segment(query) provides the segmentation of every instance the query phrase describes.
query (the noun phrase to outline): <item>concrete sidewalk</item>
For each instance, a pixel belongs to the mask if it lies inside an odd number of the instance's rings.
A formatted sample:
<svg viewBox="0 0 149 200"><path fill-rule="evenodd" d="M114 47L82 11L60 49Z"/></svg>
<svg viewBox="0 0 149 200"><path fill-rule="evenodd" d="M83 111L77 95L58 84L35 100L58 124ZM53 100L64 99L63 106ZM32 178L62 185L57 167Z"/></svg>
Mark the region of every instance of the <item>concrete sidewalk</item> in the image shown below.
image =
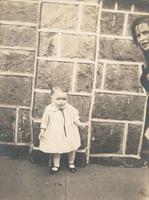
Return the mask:
<svg viewBox="0 0 149 200"><path fill-rule="evenodd" d="M125 168L104 166L92 164L89 165L84 168L78 168L77 173L73 174L66 169L62 169L58 174L54 175L48 175L48 167L30 163L28 160L17 159L13 159L1 157L0 160L0 200L149 200L149 197L142 194L144 189L149 188L149 168Z"/></svg>

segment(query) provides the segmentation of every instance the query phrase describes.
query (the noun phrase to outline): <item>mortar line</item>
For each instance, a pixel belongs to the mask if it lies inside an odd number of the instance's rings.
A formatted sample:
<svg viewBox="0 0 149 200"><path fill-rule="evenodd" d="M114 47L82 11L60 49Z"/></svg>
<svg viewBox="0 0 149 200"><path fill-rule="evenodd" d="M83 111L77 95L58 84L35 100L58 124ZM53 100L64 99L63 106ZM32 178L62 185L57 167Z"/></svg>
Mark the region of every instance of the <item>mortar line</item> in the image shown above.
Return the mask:
<svg viewBox="0 0 149 200"><path fill-rule="evenodd" d="M96 49L95 60L94 75L93 81L92 94L90 109L89 113L88 132L87 150L87 163L89 163L90 152L90 148L91 142L90 143L91 137L91 124L92 112L94 104L95 93L96 85L97 74L98 66L98 60L99 44L99 35L98 37L100 30L100 23L102 8L103 0L100 1L100 6L98 8L98 16L96 30L97 34L96 39Z"/></svg>
<svg viewBox="0 0 149 200"><path fill-rule="evenodd" d="M32 3L37 4L39 2L28 0L0 0L3 2L10 2L23 3Z"/></svg>
<svg viewBox="0 0 149 200"><path fill-rule="evenodd" d="M131 124L142 125L143 123L143 121L137 121L123 120L108 119L95 118L92 118L91 121L96 122L101 122L106 123L104 122L113 123L123 124L127 123Z"/></svg>
<svg viewBox="0 0 149 200"><path fill-rule="evenodd" d="M115 3L114 10L118 10L118 2L116 1Z"/></svg>
<svg viewBox="0 0 149 200"><path fill-rule="evenodd" d="M94 64L95 62L91 60L84 59L72 58L73 59L69 58L64 58L50 57L37 57L37 59L45 61L52 61L67 62L72 62L72 63L76 62L83 63Z"/></svg>
<svg viewBox="0 0 149 200"><path fill-rule="evenodd" d="M82 19L81 21L82 17L82 7L79 3L79 9L78 16L78 20L77 24L78 22L77 27L77 32L80 32L81 23Z"/></svg>
<svg viewBox="0 0 149 200"><path fill-rule="evenodd" d="M34 48L24 47L14 46L10 47L12 46L6 46L0 45L0 49L4 49L13 50L18 50L31 51L36 51L36 49Z"/></svg>
<svg viewBox="0 0 149 200"><path fill-rule="evenodd" d="M38 55L39 41L39 32L38 30L40 26L41 12L41 3L42 2L38 1L38 12L37 10L38 16L37 24L36 35L36 48L35 55L34 70L34 74L32 83L32 87L31 102L30 118L31 128L31 139L30 152L32 151L33 145L33 123L32 119L34 103L34 91L36 78L37 70L37 59Z"/></svg>
<svg viewBox="0 0 149 200"><path fill-rule="evenodd" d="M100 153L102 154L99 153L97 154L90 154L90 158L91 156L92 158L95 157L99 158L100 157L110 158L113 157L126 158L133 158L140 159L140 156L132 154L125 154L125 155L113 153L114 154L106 154Z"/></svg>
<svg viewBox="0 0 149 200"><path fill-rule="evenodd" d="M116 13L125 14L126 13L131 14L135 15L133 14L138 15L144 15L148 16L149 14L149 13L145 12L141 12L135 11L136 12L132 11L118 10L104 9L102 9L102 11L110 13Z"/></svg>
<svg viewBox="0 0 149 200"><path fill-rule="evenodd" d="M37 26L36 23L26 22L16 21L12 21L0 20L0 24L6 25L10 25L21 26L32 27L36 27Z"/></svg>
<svg viewBox="0 0 149 200"><path fill-rule="evenodd" d="M132 92L122 91L118 91L104 90L96 89L95 92L100 93L111 94L124 95L137 96L144 97L147 95L144 93L138 93Z"/></svg>
<svg viewBox="0 0 149 200"><path fill-rule="evenodd" d="M30 109L30 107L24 106L14 105L10 105L0 104L0 107L3 108L15 108L16 110L17 107L23 109Z"/></svg>
<svg viewBox="0 0 149 200"><path fill-rule="evenodd" d="M19 109L20 108L16 107L16 117L15 130L15 134L14 143L17 144L18 137L16 136L18 136L18 132L19 120Z"/></svg>
<svg viewBox="0 0 149 200"><path fill-rule="evenodd" d="M126 35L128 22L128 13L125 14L125 15L123 27L123 35L125 38Z"/></svg>
<svg viewBox="0 0 149 200"><path fill-rule="evenodd" d="M131 12L134 12L134 4L132 4L131 7Z"/></svg>
<svg viewBox="0 0 149 200"><path fill-rule="evenodd" d="M71 0L72 1L58 0L42 0L43 3L53 3L64 4L68 4L79 5L77 4L82 5L96 6L98 6L98 1L97 3L85 2L81 1L83 2L78 2Z"/></svg>
<svg viewBox="0 0 149 200"><path fill-rule="evenodd" d="M143 137L145 129L145 125L147 110L147 106L149 98L147 95L146 98L146 99L144 107L144 111L143 122L141 134L138 148L138 156L140 155L142 144L143 146Z"/></svg>
<svg viewBox="0 0 149 200"><path fill-rule="evenodd" d="M33 77L33 74L29 73L20 73L14 72L4 71L0 71L0 75L9 76L14 76L27 77Z"/></svg>
<svg viewBox="0 0 149 200"><path fill-rule="evenodd" d="M125 125L123 138L122 149L122 154L125 155L126 151L127 135L128 135L128 121Z"/></svg>
<svg viewBox="0 0 149 200"><path fill-rule="evenodd" d="M71 90L73 94L75 91L76 78L77 74L77 62L74 62L73 70L72 77L72 90Z"/></svg>
<svg viewBox="0 0 149 200"><path fill-rule="evenodd" d="M106 73L106 63L104 63L103 66L102 75L101 86L101 90L104 90L105 79ZM96 91L96 90L95 89L95 91Z"/></svg>

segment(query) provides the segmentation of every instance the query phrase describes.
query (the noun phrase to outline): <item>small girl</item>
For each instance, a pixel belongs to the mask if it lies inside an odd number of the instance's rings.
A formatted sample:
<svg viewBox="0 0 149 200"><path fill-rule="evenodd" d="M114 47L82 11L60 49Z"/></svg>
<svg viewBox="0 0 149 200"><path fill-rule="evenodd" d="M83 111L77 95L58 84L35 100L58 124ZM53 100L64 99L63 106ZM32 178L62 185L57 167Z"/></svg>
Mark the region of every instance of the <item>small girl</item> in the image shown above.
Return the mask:
<svg viewBox="0 0 149 200"><path fill-rule="evenodd" d="M69 170L73 173L76 172L76 168L74 164L76 151L80 146L81 145L79 132L78 127L83 128L87 125L79 120L78 110L69 104L67 102L67 92L63 91L61 88L57 87L53 87L52 91L51 92L52 103L48 105L45 109L42 119L40 129L41 127L41 130L39 136L40 141L40 145L39 147L41 151L47 153L51 153L53 156L53 166L50 168L49 173L52 174L56 173L59 171L60 163L60 154L64 153L68 153Z"/></svg>

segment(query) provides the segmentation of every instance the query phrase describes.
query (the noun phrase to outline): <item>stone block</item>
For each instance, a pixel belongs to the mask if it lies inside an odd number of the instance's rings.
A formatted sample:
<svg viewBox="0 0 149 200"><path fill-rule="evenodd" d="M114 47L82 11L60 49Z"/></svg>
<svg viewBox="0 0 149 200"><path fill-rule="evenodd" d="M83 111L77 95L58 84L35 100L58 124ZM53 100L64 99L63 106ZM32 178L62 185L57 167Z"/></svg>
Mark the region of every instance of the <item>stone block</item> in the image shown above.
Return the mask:
<svg viewBox="0 0 149 200"><path fill-rule="evenodd" d="M137 0L136 2L135 0L135 6L134 10L140 12L144 12L148 13L149 11L149 2L144 0L142 1Z"/></svg>
<svg viewBox="0 0 149 200"><path fill-rule="evenodd" d="M143 121L145 99L146 98L142 96L122 95L116 94L112 94L96 93L95 98L95 102L93 107L92 118L108 119L121 120L139 121Z"/></svg>
<svg viewBox="0 0 149 200"><path fill-rule="evenodd" d="M91 153L110 153L110 154L114 153L118 154L122 154L122 146L124 130L124 126L123 124L109 123L96 122L92 122L92 127L91 144Z"/></svg>
<svg viewBox="0 0 149 200"><path fill-rule="evenodd" d="M81 31L90 32L96 32L96 28L98 15L98 7L94 6L82 6L81 24L80 27Z"/></svg>
<svg viewBox="0 0 149 200"><path fill-rule="evenodd" d="M142 17L145 15L141 15L129 14L128 17L127 29L126 34L129 36L131 36L131 27L134 20L138 18Z"/></svg>
<svg viewBox="0 0 149 200"><path fill-rule="evenodd" d="M104 59L115 60L122 61L143 62L143 55L141 50L135 45L133 43L131 40L116 39L104 38L100 38L99 47L99 58Z"/></svg>
<svg viewBox="0 0 149 200"><path fill-rule="evenodd" d="M10 108L0 108L0 141L3 142L14 142L15 133L16 123L16 109Z"/></svg>
<svg viewBox="0 0 149 200"><path fill-rule="evenodd" d="M34 102L33 117L39 119L37 118L42 118L42 116L44 112L45 107L51 103L51 95L48 93L35 93Z"/></svg>
<svg viewBox="0 0 149 200"><path fill-rule="evenodd" d="M105 83L104 88L104 89L108 90L119 91L138 92L136 93L143 92L142 88L140 84L139 75L139 71L138 66L134 65L135 66L126 65L108 64L106 67Z"/></svg>
<svg viewBox="0 0 149 200"><path fill-rule="evenodd" d="M100 28L101 26L100 30L101 34L119 35L122 35L123 33L124 16L124 14L118 13L112 13L106 12L102 12L101 17L101 22L100 20L101 25Z"/></svg>
<svg viewBox="0 0 149 200"><path fill-rule="evenodd" d="M88 120L90 107L91 97L89 96L72 95L69 95L68 98L68 102L77 109L78 109L80 117L80 120L84 122L87 122Z"/></svg>
<svg viewBox="0 0 149 200"><path fill-rule="evenodd" d="M95 52L95 36L80 35L62 34L61 43L61 57L68 58L78 58L94 60Z"/></svg>
<svg viewBox="0 0 149 200"><path fill-rule="evenodd" d="M119 0L118 3L118 9L121 10L131 10L131 7L133 3L133 0Z"/></svg>
<svg viewBox="0 0 149 200"><path fill-rule="evenodd" d="M44 61L39 61L38 64L37 73L37 77L36 86L37 88L46 89L51 89L52 85L56 85L61 87L62 88L67 90L71 90L71 88L72 82L71 84L73 69L73 63L62 62Z"/></svg>
<svg viewBox="0 0 149 200"><path fill-rule="evenodd" d="M128 129L127 141L126 146L126 154L136 154L134 155L138 154L138 150L141 136L142 127L141 125L129 124Z"/></svg>
<svg viewBox="0 0 149 200"><path fill-rule="evenodd" d="M31 100L32 78L30 77L26 77L10 76L6 76L0 75L0 83L1 81L0 88L0 94L1 98L0 99L0 104L18 105L25 106L30 106Z"/></svg>
<svg viewBox="0 0 149 200"><path fill-rule="evenodd" d="M51 33L41 32L40 35L39 50L39 56L47 56L45 57L57 56L58 40L58 34L56 33Z"/></svg>
<svg viewBox="0 0 149 200"><path fill-rule="evenodd" d="M28 27L16 25L8 25L0 24L0 45L4 46L8 46L12 47L14 46L23 47L34 48L35 46L36 32L36 28L34 27Z"/></svg>
<svg viewBox="0 0 149 200"><path fill-rule="evenodd" d="M27 22L31 22L36 23L37 21L37 4L32 3L14 2L6 1L2 1L0 4L0 20L11 21Z"/></svg>
<svg viewBox="0 0 149 200"><path fill-rule="evenodd" d="M86 92L90 93L92 90L93 83L94 71L94 66L95 65L91 64L78 63L77 68L77 74L76 78L75 91L80 92Z"/></svg>
<svg viewBox="0 0 149 200"><path fill-rule="evenodd" d="M34 122L33 131L33 144L35 147L39 147L39 141L40 127L40 123Z"/></svg>
<svg viewBox="0 0 149 200"><path fill-rule="evenodd" d="M35 54L34 52L26 51L14 50L10 50L0 49L0 70L3 71L10 72L27 73L33 73L34 67Z"/></svg>
<svg viewBox="0 0 149 200"><path fill-rule="evenodd" d="M30 110L20 109L19 112L18 128L17 138L17 142L20 143L30 143L31 141L31 125Z"/></svg>
<svg viewBox="0 0 149 200"><path fill-rule="evenodd" d="M87 127L84 129L79 129L81 140L81 145L79 149L83 149L87 147L87 143L88 133L88 128Z"/></svg>
<svg viewBox="0 0 149 200"><path fill-rule="evenodd" d="M96 80L96 88L101 89L102 78L103 68L103 63L98 63L97 75Z"/></svg>
<svg viewBox="0 0 149 200"><path fill-rule="evenodd" d="M67 29L76 30L77 29L78 13L78 5L65 4L51 3L43 3L42 5L41 22L41 27L46 28L52 28Z"/></svg>
<svg viewBox="0 0 149 200"><path fill-rule="evenodd" d="M103 3L103 8L108 9L114 9L116 1L117 0L104 0Z"/></svg>

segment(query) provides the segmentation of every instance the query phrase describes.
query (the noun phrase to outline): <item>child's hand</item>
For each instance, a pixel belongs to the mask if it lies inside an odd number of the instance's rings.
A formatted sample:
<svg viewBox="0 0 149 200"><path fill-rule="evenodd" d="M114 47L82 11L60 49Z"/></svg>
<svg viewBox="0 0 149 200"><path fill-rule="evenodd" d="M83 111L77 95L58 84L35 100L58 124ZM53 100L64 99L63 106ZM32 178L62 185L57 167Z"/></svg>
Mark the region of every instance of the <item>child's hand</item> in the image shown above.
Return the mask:
<svg viewBox="0 0 149 200"><path fill-rule="evenodd" d="M45 130L41 129L39 136L39 140L43 140L45 136Z"/></svg>
<svg viewBox="0 0 149 200"><path fill-rule="evenodd" d="M82 130L83 129L87 126L88 126L88 124L83 122L81 122L79 126Z"/></svg>

